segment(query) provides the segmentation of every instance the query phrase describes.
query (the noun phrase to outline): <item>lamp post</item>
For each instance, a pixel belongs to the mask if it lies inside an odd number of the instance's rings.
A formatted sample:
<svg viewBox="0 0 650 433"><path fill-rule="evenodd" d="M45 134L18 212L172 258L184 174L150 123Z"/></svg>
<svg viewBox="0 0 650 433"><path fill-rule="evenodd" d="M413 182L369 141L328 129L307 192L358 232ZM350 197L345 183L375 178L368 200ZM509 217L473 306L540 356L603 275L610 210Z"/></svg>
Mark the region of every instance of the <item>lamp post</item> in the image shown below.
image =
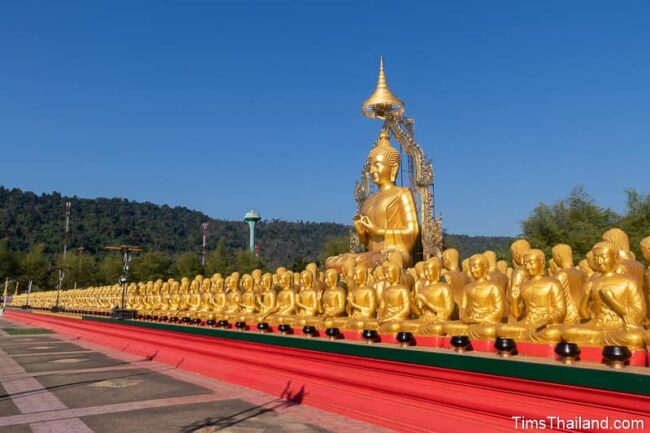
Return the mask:
<svg viewBox="0 0 650 433"><path fill-rule="evenodd" d="M202 267L205 268L206 250L206 240L208 229L208 223L207 222L201 224L202 239L202 260L201 258Z"/></svg>
<svg viewBox="0 0 650 433"><path fill-rule="evenodd" d="M59 280L57 286L57 294L55 306L52 311L56 312L60 311L59 303L60 299L60 293L64 277L63 260L64 262L67 250L67 246L69 229L69 222L71 210L71 202L65 202L65 215L64 238L64 244L62 258L62 262L59 271Z"/></svg>
<svg viewBox="0 0 650 433"><path fill-rule="evenodd" d="M123 245L121 246L113 246L105 247L106 250L113 251L119 251L122 253L123 261L123 272L119 279L120 284L122 285L121 308L116 316L116 318L124 320L132 318L132 314L125 311L125 302L130 265L132 257L132 253L142 252L141 248L137 246L131 246Z"/></svg>
<svg viewBox="0 0 650 433"><path fill-rule="evenodd" d="M78 268L78 272L76 280L77 280L81 277L82 265L82 256L84 251L84 247L82 246L78 248L79 255L79 259L78 264L79 264ZM75 281L74 286L75 290L77 287L77 281Z"/></svg>

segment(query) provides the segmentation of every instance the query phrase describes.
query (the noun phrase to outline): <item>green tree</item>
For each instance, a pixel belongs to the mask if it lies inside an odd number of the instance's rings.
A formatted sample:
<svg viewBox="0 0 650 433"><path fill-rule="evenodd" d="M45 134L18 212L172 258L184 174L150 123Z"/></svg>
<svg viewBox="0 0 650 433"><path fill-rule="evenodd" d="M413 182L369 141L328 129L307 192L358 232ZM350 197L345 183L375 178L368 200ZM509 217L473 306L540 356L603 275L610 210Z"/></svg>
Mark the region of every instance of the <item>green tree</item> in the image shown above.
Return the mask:
<svg viewBox="0 0 650 433"><path fill-rule="evenodd" d="M98 263L98 278L100 283L106 285L112 285L118 283L123 270L123 260L121 254L106 254L102 260Z"/></svg>
<svg viewBox="0 0 650 433"><path fill-rule="evenodd" d="M98 282L97 271L97 263L95 257L90 254L77 251L69 251L66 255L65 259L59 259L58 266L63 268L64 272L64 278L62 288L67 289L72 288L76 285L77 288L82 288L94 285ZM54 273L58 277L58 271Z"/></svg>
<svg viewBox="0 0 650 433"><path fill-rule="evenodd" d="M345 236L341 236L328 239L325 243L318 257L319 264L325 264L326 259L329 257L339 255L350 251L350 241L349 237Z"/></svg>
<svg viewBox="0 0 650 433"><path fill-rule="evenodd" d="M641 194L632 189L626 190L627 198L627 208L625 217L622 218L618 226L629 235L631 248L638 258L642 257L639 246L640 240L647 236L650 236L650 194Z"/></svg>
<svg viewBox="0 0 650 433"><path fill-rule="evenodd" d="M17 276L19 272L19 265L15 255L9 248L9 239L5 238L0 240L0 279L3 284L6 278L13 278Z"/></svg>
<svg viewBox="0 0 650 433"><path fill-rule="evenodd" d="M199 257L196 253L192 252L186 252L179 255L176 259L174 266L174 274L177 279L184 277L192 278L199 274L203 272L201 264Z"/></svg>
<svg viewBox="0 0 650 433"><path fill-rule="evenodd" d="M232 254L226 245L223 238L219 238L216 248L212 252L207 255L205 263L205 269L206 275L210 276L216 273L221 273L222 275L226 275L232 272Z"/></svg>
<svg viewBox="0 0 650 433"><path fill-rule="evenodd" d="M132 264L132 269L130 279L134 281L146 281L160 279L158 278L165 279L169 276L171 261L167 255L159 251L150 251L134 258Z"/></svg>
<svg viewBox="0 0 650 433"><path fill-rule="evenodd" d="M249 273L256 269L265 269L265 265L262 259L246 250L240 250L235 254L234 270L243 273Z"/></svg>
<svg viewBox="0 0 650 433"><path fill-rule="evenodd" d="M293 265L292 263L291 270L294 272L300 272L304 270L309 262L302 256L295 256L293 260Z"/></svg>
<svg viewBox="0 0 650 433"><path fill-rule="evenodd" d="M41 243L34 245L22 259L20 265L21 273L27 281L32 280L32 290L42 290L46 288L49 274L49 262L47 257L44 252L45 245Z"/></svg>
<svg viewBox="0 0 650 433"><path fill-rule="evenodd" d="M584 190L582 186L573 188L568 198L560 200L552 205L541 204L536 207L531 215L522 222L523 237L527 238L533 247L543 249L548 255L553 245L559 243L565 243L571 245L576 259L583 257L601 237L604 232L616 224L620 218L613 210L601 208Z"/></svg>

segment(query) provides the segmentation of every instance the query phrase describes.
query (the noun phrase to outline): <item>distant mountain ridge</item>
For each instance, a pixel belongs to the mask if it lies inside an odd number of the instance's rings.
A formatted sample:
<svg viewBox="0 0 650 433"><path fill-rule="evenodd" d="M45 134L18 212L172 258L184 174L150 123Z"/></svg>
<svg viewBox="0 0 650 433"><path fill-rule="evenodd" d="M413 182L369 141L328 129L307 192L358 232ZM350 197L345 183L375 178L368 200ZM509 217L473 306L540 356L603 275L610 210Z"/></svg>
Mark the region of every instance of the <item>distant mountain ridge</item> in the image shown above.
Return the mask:
<svg viewBox="0 0 650 433"><path fill-rule="evenodd" d="M47 253L54 254L61 252L63 244L64 203L69 200L72 204L68 245L70 249L81 247L88 253L100 254L107 245L131 244L140 246L147 250L157 250L173 255L189 251L200 252L201 244L200 224L208 222L208 250L214 249L219 238L223 238L226 245L233 251L248 248L248 225L242 221L230 221L212 218L201 212L182 207L173 207L132 201L120 198L99 198L91 199L63 196L57 192L39 195L15 188L9 189L0 186L0 238L9 237L12 250L25 251L36 242L45 244ZM351 227L343 224L324 222L290 222L279 220L264 220L258 223L257 238L260 254L270 267L282 265L289 266L297 257L315 261L327 239L349 235ZM487 249L506 250L513 238L455 235L446 235L445 242L450 246L458 248L463 256Z"/></svg>

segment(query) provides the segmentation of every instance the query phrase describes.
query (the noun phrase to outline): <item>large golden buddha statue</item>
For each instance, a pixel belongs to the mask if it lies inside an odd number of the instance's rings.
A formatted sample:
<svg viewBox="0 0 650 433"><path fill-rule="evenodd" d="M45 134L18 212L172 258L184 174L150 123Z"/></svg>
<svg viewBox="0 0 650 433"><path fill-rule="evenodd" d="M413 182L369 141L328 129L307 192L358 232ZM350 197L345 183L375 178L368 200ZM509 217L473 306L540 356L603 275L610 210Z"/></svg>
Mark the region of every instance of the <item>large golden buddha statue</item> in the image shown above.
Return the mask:
<svg viewBox="0 0 650 433"><path fill-rule="evenodd" d="M358 253L349 253L328 258L325 267L341 269L347 262L362 263L373 268L388 259L404 268L411 263L411 252L415 244L419 231L417 212L412 193L409 189L396 186L395 181L399 169L400 159L400 152L391 145L388 131L383 128L378 139L368 156L368 168L372 180L379 189L365 199L358 214L353 217L353 223L361 243L367 247L368 252Z"/></svg>

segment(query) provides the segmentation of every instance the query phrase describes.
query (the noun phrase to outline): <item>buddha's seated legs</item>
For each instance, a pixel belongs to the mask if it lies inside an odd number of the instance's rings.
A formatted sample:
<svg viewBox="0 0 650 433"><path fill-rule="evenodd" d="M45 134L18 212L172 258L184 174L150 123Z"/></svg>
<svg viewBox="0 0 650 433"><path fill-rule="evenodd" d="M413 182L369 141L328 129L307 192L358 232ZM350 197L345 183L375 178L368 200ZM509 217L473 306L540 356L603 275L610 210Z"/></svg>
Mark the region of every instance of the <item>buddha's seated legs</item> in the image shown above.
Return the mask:
<svg viewBox="0 0 650 433"><path fill-rule="evenodd" d="M509 338L521 341L524 341L528 339L530 329L525 325L521 322L513 322L515 323L501 324L497 325L496 332L496 336L503 338Z"/></svg>
<svg viewBox="0 0 650 433"><path fill-rule="evenodd" d="M493 324L481 324L471 325L469 328L468 335L470 339L495 339L497 335L497 324L495 323Z"/></svg>
<svg viewBox="0 0 650 433"><path fill-rule="evenodd" d="M451 336L459 336L468 335L469 330L470 326L466 324L461 321L451 321L445 323L443 328L446 335Z"/></svg>
<svg viewBox="0 0 650 433"><path fill-rule="evenodd" d="M404 332L410 332L414 333L423 326L427 324L428 323L422 320L417 319L415 320L411 320L405 321L401 323L401 331Z"/></svg>
<svg viewBox="0 0 650 433"><path fill-rule="evenodd" d="M388 321L390 322L385 322L379 325L378 330L377 328L378 333L383 334L395 334L402 331L401 326L403 322L401 321Z"/></svg>
<svg viewBox="0 0 650 433"><path fill-rule="evenodd" d="M268 322L272 324L278 324L276 325L285 324L292 326L294 325L294 320L295 322L297 316L276 314L277 315L272 315L268 317Z"/></svg>
<svg viewBox="0 0 650 433"><path fill-rule="evenodd" d="M561 337L565 342L582 344L590 346L601 346L605 345L603 331L596 328L591 323L587 323L578 325L565 327Z"/></svg>
<svg viewBox="0 0 650 433"><path fill-rule="evenodd" d="M205 321L210 320L214 320L215 316L213 312L209 311L201 311L197 313L197 317L200 319Z"/></svg>
<svg viewBox="0 0 650 433"><path fill-rule="evenodd" d="M344 327L347 323L349 319L348 317L329 317L321 320L318 326L323 329L332 328L340 328Z"/></svg>
<svg viewBox="0 0 650 433"><path fill-rule="evenodd" d="M622 328L617 330L608 330L603 332L604 341L606 345L626 346L631 349L639 349L644 347L644 334L642 329L628 329Z"/></svg>
<svg viewBox="0 0 650 433"><path fill-rule="evenodd" d="M344 329L349 330L355 331L364 329L364 326L367 321L372 319L361 318L357 317L348 317L342 326Z"/></svg>
<svg viewBox="0 0 650 433"><path fill-rule="evenodd" d="M529 335L529 340L533 342L544 343L555 342L559 342L562 338L563 326L558 324L554 324L552 325L548 325L542 329L538 331L532 331Z"/></svg>
<svg viewBox="0 0 650 433"><path fill-rule="evenodd" d="M358 321L357 324L361 324L361 327L357 329L366 330L378 330L378 329L380 325L379 321L376 319L367 319L362 321Z"/></svg>
<svg viewBox="0 0 650 433"><path fill-rule="evenodd" d="M415 330L416 335L424 335L439 336L445 334L445 326L444 322L428 322L424 323Z"/></svg>

